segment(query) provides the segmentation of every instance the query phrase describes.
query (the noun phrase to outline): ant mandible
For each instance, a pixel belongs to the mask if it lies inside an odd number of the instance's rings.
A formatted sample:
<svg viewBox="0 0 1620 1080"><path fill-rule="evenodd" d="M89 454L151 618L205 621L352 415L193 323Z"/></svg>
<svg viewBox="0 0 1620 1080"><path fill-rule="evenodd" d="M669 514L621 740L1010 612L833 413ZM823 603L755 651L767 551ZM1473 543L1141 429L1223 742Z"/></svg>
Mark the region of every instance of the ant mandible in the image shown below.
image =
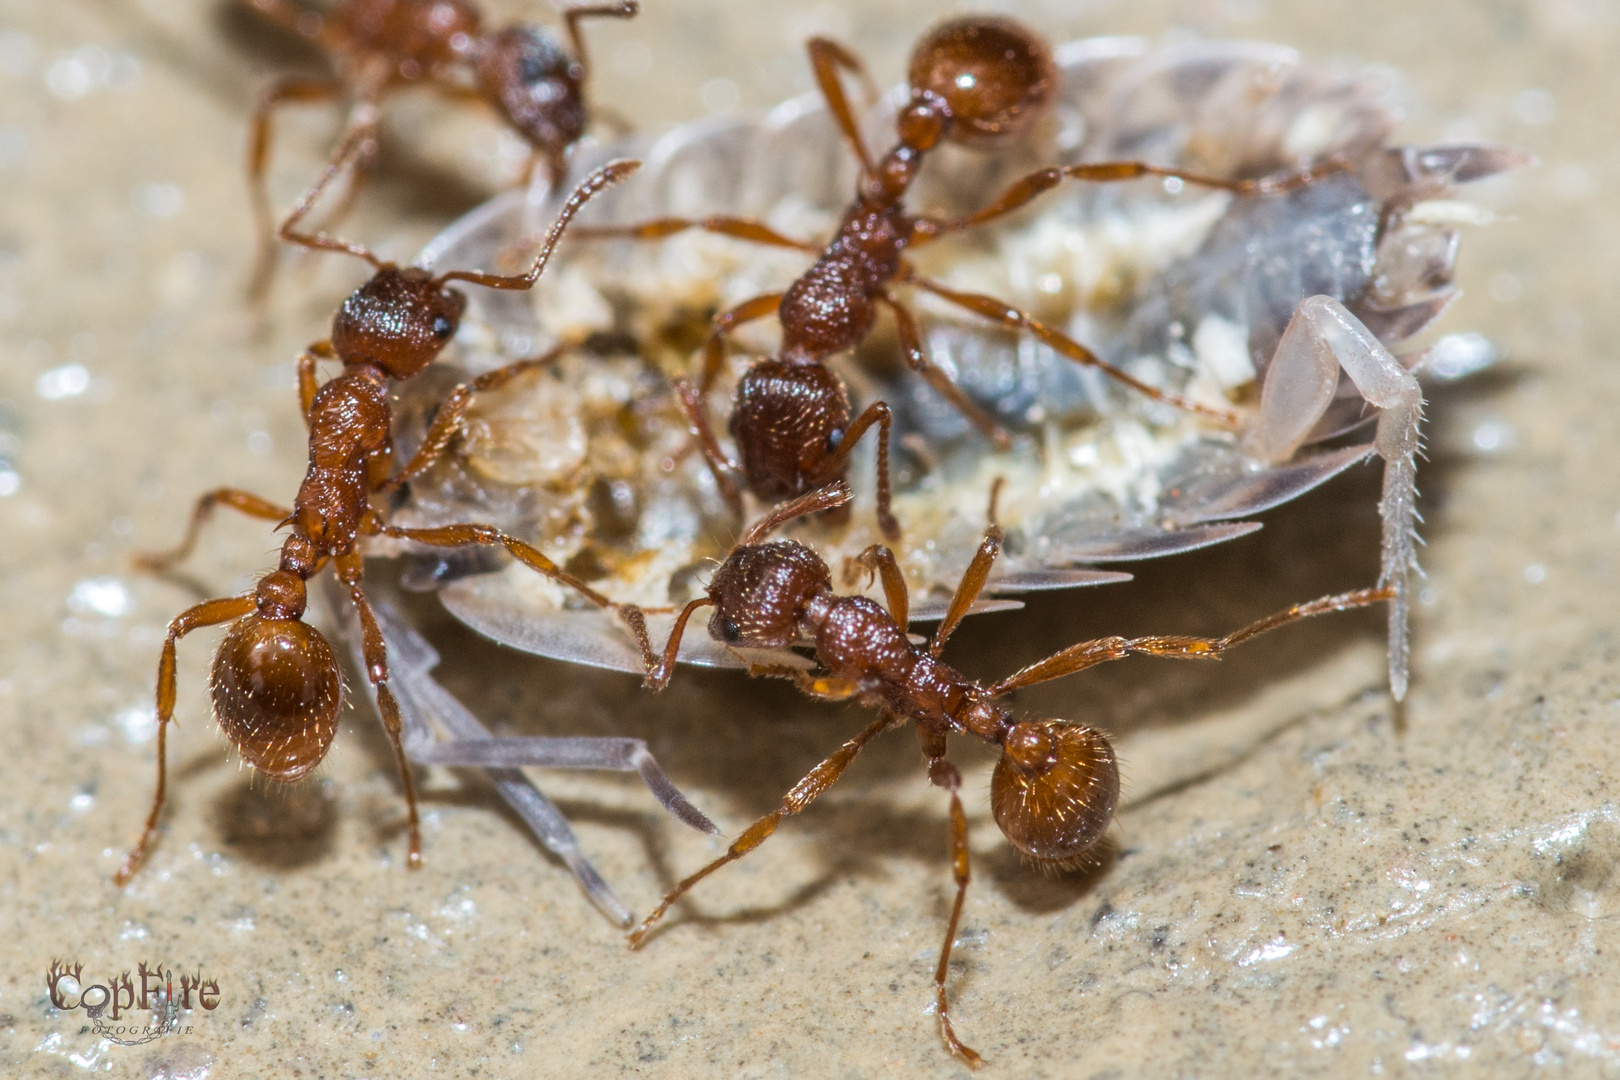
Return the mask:
<svg viewBox="0 0 1620 1080"><path fill-rule="evenodd" d="M428 84L452 96L479 99L491 105L532 148L526 177L543 161L554 184L564 176L567 149L583 135L587 120L583 87L589 68L580 22L590 17L632 17L640 10L637 0L571 5L562 12L572 51L541 27L519 23L485 34L472 0L340 0L324 12L313 11L292 0L242 0L254 10L318 46L331 58L336 74L328 78L282 77L266 88L254 110L247 168L262 249L253 291L264 288L274 263L273 228L266 178L273 112L286 103L328 100L347 93L353 101L346 127L331 162L356 155L362 162L375 155L382 97L392 91L415 84Z"/></svg>
<svg viewBox="0 0 1620 1080"><path fill-rule="evenodd" d="M912 52L909 69L910 99L896 120L898 143L874 163L843 91L840 67L871 81L858 57L835 41L814 37L807 46L818 86L862 169L858 192L833 239L824 247L787 237L761 222L744 217L661 218L634 225L580 228L579 236L656 239L693 229L817 254L816 262L784 292L758 295L716 315L705 344L701 382L696 390L678 380L677 393L704 454L726 497L738 506L737 476L763 501L790 498L846 476L852 447L874 424L877 428L877 514L885 538L896 539L899 527L890 510L889 441L892 422L890 406L876 401L853 419L845 384L824 362L858 345L871 329L880 305L890 310L907 365L1004 449L1009 436L927 357L916 317L894 289L909 284L1010 329L1028 332L1064 357L1097 370L1154 400L1237 428L1238 415L1167 393L1126 373L1068 336L994 297L954 290L921 275L903 259L904 251L1009 215L1065 179L1110 183L1146 177L1170 178L1244 195L1282 193L1347 167L1337 158L1307 169L1256 180L1227 180L1131 161L1046 167L1015 182L983 209L961 218L945 219L910 214L903 202L928 153L945 141L993 149L1027 132L1052 104L1058 75L1048 46L1035 32L1010 19L976 14L944 22L925 35ZM729 425L740 462L726 458L704 414L703 399L724 363L726 334L775 311L782 329L779 356L759 359L738 382Z"/></svg>
<svg viewBox="0 0 1620 1080"><path fill-rule="evenodd" d="M956 894L934 979L940 1032L949 1050L975 1068L983 1059L956 1036L949 1017L946 988L949 959L970 879L967 825L960 797L961 774L946 758L948 735L970 734L1002 748L991 782L991 812L1013 846L1042 866L1074 866L1101 839L1114 814L1120 786L1114 751L1103 733L1079 723L1053 719L1017 720L997 700L1011 692L1133 654L1208 660L1264 632L1310 616L1366 606L1391 599L1393 588L1365 589L1291 607L1220 638L1176 636L1110 637L1075 644L988 686L970 680L938 659L948 639L972 606L991 571L1004 535L993 520L959 584L933 641L921 649L907 637L909 593L891 550L874 544L853 565L880 576L888 608L865 596L835 594L830 569L813 550L793 540L766 540L772 531L800 516L841 507L851 496L841 480L777 508L745 533L713 575L706 594L681 609L661 656L652 649L641 610L626 604L619 611L638 639L648 669L647 684L656 690L668 685L685 625L697 608L714 606L707 630L716 640L741 649L782 649L809 642L821 669L812 673L794 666L754 665L750 673L789 678L813 698L856 701L882 710L877 719L813 769L788 792L779 808L750 825L723 855L679 882L629 936L636 948L672 905L704 878L763 844L784 818L801 812L833 784L866 743L885 729L914 722L932 782L950 794L950 852Z"/></svg>
<svg viewBox="0 0 1620 1080"><path fill-rule="evenodd" d="M437 547L498 544L530 568L606 606L609 602L530 545L487 525L467 523L424 528L390 526L370 504L370 496L390 493L431 465L455 437L472 396L550 362L553 355L511 363L455 388L441 405L420 448L403 468L393 473L389 384L419 374L454 336L467 301L464 293L446 286L456 280L508 291L533 287L569 223L590 198L640 167L637 161L616 161L586 178L567 200L527 273L505 276L457 270L435 276L427 270L384 262L362 246L327 236L282 230L285 237L308 248L353 254L373 266L374 275L350 295L334 317L330 339L311 346L298 360L299 400L309 433L309 468L290 510L240 489L217 489L200 498L178 548L140 560L145 569L164 570L188 555L216 505L289 527L277 568L261 577L249 595L206 600L171 620L159 662L157 686L157 786L143 833L115 876L117 885L126 885L143 863L154 840L166 790L166 730L175 710L176 641L198 628L233 622L215 654L209 682L214 711L224 732L250 766L281 782L299 779L321 763L336 732L342 678L333 650L318 630L304 622L307 581L330 563L358 614L366 672L393 749L409 812L409 867L422 862L415 785L402 743L399 707L390 689L386 644L362 585L361 538L380 535ZM317 358L340 360L344 371L319 387L315 379ZM315 191L331 180L330 170Z"/></svg>

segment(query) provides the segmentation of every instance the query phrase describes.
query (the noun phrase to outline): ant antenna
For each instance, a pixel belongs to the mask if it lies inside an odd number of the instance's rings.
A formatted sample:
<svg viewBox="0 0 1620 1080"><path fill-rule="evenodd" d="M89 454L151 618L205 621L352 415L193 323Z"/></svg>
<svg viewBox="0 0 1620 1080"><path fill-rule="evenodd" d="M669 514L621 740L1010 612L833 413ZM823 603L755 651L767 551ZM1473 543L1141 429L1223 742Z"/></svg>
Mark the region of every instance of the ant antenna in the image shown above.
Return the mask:
<svg viewBox="0 0 1620 1080"><path fill-rule="evenodd" d="M853 498L847 481L840 480L799 497L774 509L771 513L751 527L740 540L738 548L755 544L779 527L797 518L843 506Z"/></svg>
<svg viewBox="0 0 1620 1080"><path fill-rule="evenodd" d="M535 262L525 274L505 276L472 271L453 270L434 279L439 284L459 280L498 289L527 290L538 280L569 224L586 203L605 188L619 182L640 168L641 161L633 159L620 159L608 163L589 176L575 188L553 222Z"/></svg>

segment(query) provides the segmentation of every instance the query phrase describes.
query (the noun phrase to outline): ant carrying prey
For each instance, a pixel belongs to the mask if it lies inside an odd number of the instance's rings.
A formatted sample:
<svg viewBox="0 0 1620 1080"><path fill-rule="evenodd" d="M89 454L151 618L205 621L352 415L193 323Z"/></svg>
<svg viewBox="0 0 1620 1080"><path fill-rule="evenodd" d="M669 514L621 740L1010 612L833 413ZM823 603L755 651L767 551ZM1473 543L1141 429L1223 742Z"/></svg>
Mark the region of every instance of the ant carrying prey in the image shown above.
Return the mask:
<svg viewBox="0 0 1620 1080"><path fill-rule="evenodd" d="M429 85L451 96L483 100L532 148L526 177L543 161L554 184L564 175L567 151L582 135L588 120L583 87L589 69L580 22L590 17L632 18L639 10L637 0L571 6L562 11L571 51L543 28L521 22L487 34L471 0L340 0L322 13L290 0L241 0L256 11L318 46L330 58L336 74L322 79L287 75L265 88L254 111L247 169L262 248L253 291L264 288L274 263L272 215L266 183L272 115L282 104L328 100L347 94L353 101L343 135L330 159L334 163L354 157L361 167L376 155L381 99L392 91L413 85Z"/></svg>
<svg viewBox="0 0 1620 1080"><path fill-rule="evenodd" d="M788 792L779 808L750 825L722 856L679 882L629 937L638 947L670 907L705 877L763 844L785 817L802 812L834 783L867 742L889 727L914 722L932 783L950 794L950 851L956 894L934 979L941 1035L950 1051L975 1068L983 1059L956 1036L949 1017L946 989L949 959L970 880L967 823L960 796L961 774L946 758L948 735L970 734L1002 748L991 782L991 809L1001 831L1017 849L1042 866L1073 866L1103 837L1117 806L1119 780L1114 751L1103 733L1079 723L1054 719L1018 720L997 700L1016 690L1134 654L1208 660L1257 635L1310 616L1372 605L1392 598L1392 588L1368 589L1319 599L1278 612L1221 638L1176 636L1112 637L1078 643L988 686L970 680L937 658L987 580L1004 537L993 519L931 643L919 648L907 636L909 593L891 550L874 545L857 560L858 567L881 577L888 608L865 596L835 594L830 569L814 551L795 541L766 539L774 530L799 517L844 506L851 496L843 481L786 503L749 528L715 572L704 595L683 607L661 655L653 650L641 610L626 604L619 610L641 645L650 688L661 689L670 682L683 629L700 607L715 607L708 625L710 636L732 648L779 650L810 642L820 669L755 664L751 673L789 678L815 699L856 701L881 710L877 719L812 770Z"/></svg>
<svg viewBox="0 0 1620 1080"><path fill-rule="evenodd" d="M853 52L830 39L814 38L807 45L819 89L862 170L858 190L834 237L824 247L791 238L755 219L719 215L700 219L670 217L624 226L582 227L578 235L648 240L696 229L757 243L815 253L816 262L783 292L758 295L717 314L706 339L701 377L697 389L678 381L677 394L718 484L735 506L742 485L764 501L795 497L846 475L853 446L871 428L877 427L877 515L885 538L897 538L889 473L890 407L876 401L852 419L848 390L825 361L860 344L870 332L880 306L891 312L906 364L1001 448L1011 444L1000 425L967 397L948 372L929 359L916 316L895 289L910 286L1012 330L1026 332L1073 362L1092 367L1147 397L1233 428L1240 426L1238 414L1175 395L1143 382L1068 336L995 297L954 290L921 274L904 260L905 251L994 221L1018 210L1065 179L1108 183L1156 176L1247 195L1283 193L1348 167L1335 157L1313 167L1261 179L1229 180L1129 160L1044 168L1015 181L986 207L962 217L948 219L910 213L904 202L928 154L946 142L987 149L1002 146L1029 131L1051 106L1058 77L1050 49L1035 32L1008 18L970 15L945 22L924 35L912 53L909 69L910 98L896 120L897 144L880 159L873 161L841 84L840 68L869 77ZM725 362L727 334L775 312L783 334L778 356L755 361L738 384L729 422L739 461L727 459L708 422L702 402Z"/></svg>
<svg viewBox="0 0 1620 1080"><path fill-rule="evenodd" d="M415 784L402 740L400 709L389 687L388 647L363 587L362 538L384 536L440 548L482 545L502 547L525 565L603 605L609 602L530 545L487 525L466 523L427 528L391 526L371 505L371 496L390 493L431 465L456 435L471 397L552 361L550 356L518 361L458 387L445 399L423 444L404 467L393 472L389 384L417 376L454 336L466 303L466 295L447 286L456 280L504 290L528 290L539 278L571 219L594 195L635 170L640 162L619 160L590 175L568 198L528 271L511 277L457 270L435 276L426 270L383 262L359 245L318 234L291 233L288 238L310 249L347 252L366 261L376 272L338 309L330 340L313 345L299 358L299 399L309 432L309 468L291 509L237 489L218 489L200 498L181 544L171 552L143 558L143 567L163 571L188 555L216 505L288 527L278 567L262 576L249 595L206 600L171 620L161 655L157 683L157 785L143 832L114 878L125 885L148 857L166 795L166 732L176 704L176 641L199 628L231 622L212 664L210 683L214 712L224 732L249 765L277 781L295 781L322 762L335 734L341 695L341 669L322 633L305 622L306 582L330 563L359 618L363 664L393 749L408 808L410 867L421 863ZM660 794L669 808L694 827L714 827L671 788ZM317 386L316 358L341 360L343 373ZM598 760L594 766L643 768L645 758L631 755L620 765Z"/></svg>

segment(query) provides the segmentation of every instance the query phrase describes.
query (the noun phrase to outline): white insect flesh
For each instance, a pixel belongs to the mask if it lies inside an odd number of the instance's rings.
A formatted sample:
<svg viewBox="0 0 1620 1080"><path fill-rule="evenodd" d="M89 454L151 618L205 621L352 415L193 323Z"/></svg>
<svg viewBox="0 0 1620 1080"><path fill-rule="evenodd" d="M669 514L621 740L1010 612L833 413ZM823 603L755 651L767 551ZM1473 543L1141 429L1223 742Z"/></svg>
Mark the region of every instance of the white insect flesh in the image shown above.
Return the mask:
<svg viewBox="0 0 1620 1080"><path fill-rule="evenodd" d="M1238 431L1144 396L1025 337L1006 332L915 291L930 357L1016 437L1002 453L899 360L895 337L882 326L838 366L858 407L882 399L894 410L896 557L916 601L912 619L936 618L981 538L991 484L1002 481L998 517L1009 535L985 607L1017 606L1008 594L1126 579L1094 564L1165 556L1248 534L1260 524L1242 519L1294 498L1375 453L1385 460L1383 581L1397 590L1390 616L1390 683L1398 697L1406 686L1406 579L1413 570L1414 479L1423 399L1418 381L1429 351L1396 356L1389 350L1431 324L1455 295L1456 222L1487 216L1454 199L1455 186L1524 164L1518 152L1480 145L1415 148L1388 144L1395 122L1381 79L1308 67L1284 47L1222 42L1153 50L1135 38L1074 41L1056 51L1063 80L1056 109L1025 146L988 153L940 149L908 199L913 210L951 216L976 210L1010 181L1043 164L1135 159L1224 178L1264 176L1337 155L1350 168L1284 194L1240 198L1174 181L1062 186L1016 216L917 251L915 266L953 289L991 294L1040 317L1145 383L1241 417ZM402 408L400 439L407 451L450 382L562 343L577 343L551 366L477 402L454 456L415 484L394 520L423 525L477 517L531 540L615 599L659 608L686 601L740 529L694 445L669 380L688 371L713 313L751 296L781 290L806 269L811 256L694 231L656 242L577 241L565 246L532 296L476 296L458 341L463 369L414 383ZM716 119L584 152L573 165L584 171L611 157L644 157L642 172L589 207L581 223L630 224L661 216L750 215L803 239L829 237L856 187L857 168L818 97L789 101L766 117ZM639 672L640 655L613 617L533 574L429 556L406 575L478 632L531 653ZM501 196L453 226L423 253L421 262L498 267L525 257L525 239L550 211L544 191ZM803 521L792 532L835 566L877 542L870 447L850 470L858 508L846 522ZM736 354L706 403L720 432L738 374L777 343L768 318L738 331ZM892 142L893 94L865 118L870 145ZM719 644L688 634L683 661L737 664ZM1376 418L1372 443L1354 434Z"/></svg>

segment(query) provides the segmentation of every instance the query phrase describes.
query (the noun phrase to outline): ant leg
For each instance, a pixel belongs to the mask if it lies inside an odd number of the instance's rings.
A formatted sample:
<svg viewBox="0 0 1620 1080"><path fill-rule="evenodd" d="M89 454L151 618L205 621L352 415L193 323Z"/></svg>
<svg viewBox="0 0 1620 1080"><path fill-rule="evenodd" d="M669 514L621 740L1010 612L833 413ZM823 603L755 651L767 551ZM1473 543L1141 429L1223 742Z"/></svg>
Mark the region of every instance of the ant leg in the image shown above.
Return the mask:
<svg viewBox="0 0 1620 1080"><path fill-rule="evenodd" d="M430 467L442 454L461 430L465 415L474 394L500 389L522 374L549 366L574 345L566 342L557 345L540 356L513 362L485 373L452 389L439 406L422 444L405 467L378 485L374 491L380 495L392 492Z"/></svg>
<svg viewBox="0 0 1620 1080"><path fill-rule="evenodd" d="M881 545L873 545L848 561L845 572L846 585L853 585L859 570L866 570L869 585L873 572L877 573L881 580L889 613L894 622L904 631L909 624L909 595L905 580L891 549Z"/></svg>
<svg viewBox="0 0 1620 1080"><path fill-rule="evenodd" d="M858 441L876 423L879 428L877 458L877 511L880 528L885 538L891 542L898 541L901 529L891 510L891 497L889 447L892 425L892 412L885 402L875 402L864 410L850 425L837 447L824 464L820 475L826 477L841 475Z"/></svg>
<svg viewBox="0 0 1620 1080"><path fill-rule="evenodd" d="M156 746L157 768L157 783L152 805L140 837L114 876L115 886L124 887L144 863L156 834L160 814L166 795L166 727L172 719L176 697L176 641L194 630L234 620L251 613L255 607L253 595L210 600L187 609L171 621L160 657L156 694L157 734Z"/></svg>
<svg viewBox="0 0 1620 1080"><path fill-rule="evenodd" d="M746 672L752 677L779 678L794 682L799 690L815 700L831 702L841 702L850 700L862 691L861 684L856 680L814 675L802 668L784 664L758 664L750 663Z"/></svg>
<svg viewBox="0 0 1620 1080"><path fill-rule="evenodd" d="M919 219L914 227L912 246L921 245L948 233L974 228L1016 211L1066 179L1097 183L1111 183L1151 177L1171 179L1245 196L1280 194L1312 184L1329 175L1353 170L1347 159L1335 155L1307 168L1288 170L1270 176L1247 180L1231 180L1133 161L1093 163L1041 169L1016 181L986 207L962 218L946 220L927 218Z"/></svg>
<svg viewBox="0 0 1620 1080"><path fill-rule="evenodd" d="M1392 585L1325 597L1275 613L1222 638L1174 636L1153 636L1137 638L1111 637L1079 643L1024 668L990 687L986 696L996 697L1017 689L1065 676L1105 662L1121 659L1131 654L1193 659L1214 659L1227 649L1278 627L1316 615L1364 607L1395 598L1396 592Z"/></svg>
<svg viewBox="0 0 1620 1080"><path fill-rule="evenodd" d="M589 62L584 40L578 25L582 19L598 17L610 17L627 18L635 16L639 11L638 0L622 0L618 3L577 5L566 8L563 13L566 27L572 46L574 58L582 69L582 81L589 77Z"/></svg>
<svg viewBox="0 0 1620 1080"><path fill-rule="evenodd" d="M880 96L875 84L861 59L843 45L827 38L813 37L806 43L818 87L840 129L860 163L865 177L874 177L876 169L844 92L838 69L842 68L861 77L870 100L874 101Z"/></svg>
<svg viewBox="0 0 1620 1080"><path fill-rule="evenodd" d="M631 948L639 947L653 927L672 905L702 880L720 868L743 857L770 837L784 818L801 812L833 784L866 743L890 725L892 719L885 713L814 768L788 792L779 808L750 825L721 857L679 882L629 936Z"/></svg>
<svg viewBox="0 0 1620 1080"><path fill-rule="evenodd" d="M946 613L930 645L930 655L937 658L951 635L977 599L990 573L1004 537L1004 532L999 526L992 524L959 582Z"/></svg>
<svg viewBox="0 0 1620 1080"><path fill-rule="evenodd" d="M182 561L193 551L203 526L211 517L216 506L223 505L250 517L281 523L291 516L293 511L239 489L223 488L206 493L198 499L180 544L170 551L137 554L131 559L136 567L147 572L161 573Z"/></svg>
<svg viewBox="0 0 1620 1080"><path fill-rule="evenodd" d="M959 793L961 775L957 768L943 757L945 740L943 735L934 737L918 728L926 751L931 751L929 758L929 775L931 783L946 790L950 797L950 846L952 869L956 890L954 901L934 978L936 993L936 1009L942 1038L950 1052L959 1057L971 1068L976 1069L984 1065L984 1058L960 1041L950 1021L946 988L950 956L963 910L971 873L966 819Z"/></svg>
<svg viewBox="0 0 1620 1080"><path fill-rule="evenodd" d="M743 324L768 316L779 309L784 293L773 293L756 296L716 315L713 320L704 345L704 360L700 390L707 394L717 377L725 359L725 336Z"/></svg>
<svg viewBox="0 0 1620 1080"><path fill-rule="evenodd" d="M320 231L309 233L299 231L298 227L324 193L333 180L366 151L367 141L375 139L378 120L376 102L366 100L357 105L348 131L314 183L307 189L278 228L277 235L283 241L311 249L351 254L364 260L375 269L381 269L384 263L364 246L337 238Z"/></svg>
<svg viewBox="0 0 1620 1080"><path fill-rule="evenodd" d="M338 80L295 77L280 78L268 86L260 95L251 118L247 171L253 210L259 241L259 253L252 279L252 290L255 295L266 285L274 267L276 230L271 209L266 176L272 131L271 124L274 111L286 103L318 101L333 98L343 92L344 84Z"/></svg>
<svg viewBox="0 0 1620 1080"><path fill-rule="evenodd" d="M311 345L299 356L297 363L297 382L301 413L307 429L314 398L319 389L316 362L321 359L334 360L339 358L330 342L322 340Z"/></svg>
<svg viewBox="0 0 1620 1080"><path fill-rule="evenodd" d="M361 645L367 677L373 687L379 713L392 745L407 804L409 841L407 863L410 869L419 869L422 863L420 831L414 775L405 751L402 738L403 725L398 705L388 685L389 675L386 644L375 615L362 587L362 560L357 551L334 559L334 568L356 610L361 630Z"/></svg>
<svg viewBox="0 0 1620 1080"><path fill-rule="evenodd" d="M1001 450L1007 450L1011 444L1007 434L994 418L973 403L949 375L930 361L923 348L921 331L914 315L892 294L885 292L878 297L892 310L903 354L909 367L920 375Z"/></svg>
<svg viewBox="0 0 1620 1080"><path fill-rule="evenodd" d="M912 274L907 278L913 284L953 304L1013 330L1026 331L1061 355L1082 365L1091 367L1151 399L1189 413L1206 417L1231 428L1241 427L1241 417L1234 412L1210 406L1167 392L1142 381L1103 359L1084 345L1000 300L983 294L961 293L920 275Z"/></svg>
<svg viewBox="0 0 1620 1080"><path fill-rule="evenodd" d="M571 588L600 607L613 609L617 606L606 597L592 589L581 580L563 570L536 548L489 525L466 523L434 527L411 528L386 525L372 517L363 526L368 533L375 533L437 547L457 547L470 545L501 546L521 562L546 577Z"/></svg>
<svg viewBox="0 0 1620 1080"><path fill-rule="evenodd" d="M683 379L677 377L673 382L677 398L687 417L692 432L724 498L738 516L743 515L741 493L736 479L743 471L740 465L726 457L718 442L703 406L702 395Z"/></svg>

